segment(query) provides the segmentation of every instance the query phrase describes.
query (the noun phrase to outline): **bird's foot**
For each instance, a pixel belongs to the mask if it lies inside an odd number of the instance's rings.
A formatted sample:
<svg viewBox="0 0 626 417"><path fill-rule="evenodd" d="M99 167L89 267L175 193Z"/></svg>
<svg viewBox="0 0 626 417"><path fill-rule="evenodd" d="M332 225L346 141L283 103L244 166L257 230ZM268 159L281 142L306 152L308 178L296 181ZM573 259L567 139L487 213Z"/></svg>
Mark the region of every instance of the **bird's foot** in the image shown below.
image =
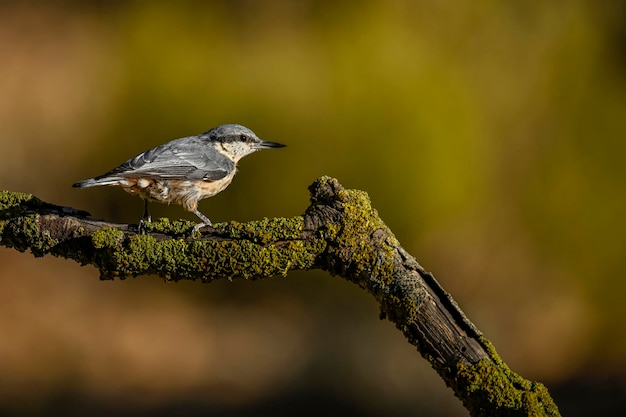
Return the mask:
<svg viewBox="0 0 626 417"><path fill-rule="evenodd" d="M212 227L212 223L209 222L208 224L203 222L202 223L198 223L193 227L192 232L193 233L195 233L201 230L202 228L207 227Z"/></svg>
<svg viewBox="0 0 626 417"><path fill-rule="evenodd" d="M139 222L137 229L138 234L146 234L146 224L152 222L151 216L149 216L145 218L142 218Z"/></svg>
<svg viewBox="0 0 626 417"><path fill-rule="evenodd" d="M212 222L204 215L196 209L193 212L202 222L195 225L192 231L192 233L194 233L198 231L205 226L212 227Z"/></svg>

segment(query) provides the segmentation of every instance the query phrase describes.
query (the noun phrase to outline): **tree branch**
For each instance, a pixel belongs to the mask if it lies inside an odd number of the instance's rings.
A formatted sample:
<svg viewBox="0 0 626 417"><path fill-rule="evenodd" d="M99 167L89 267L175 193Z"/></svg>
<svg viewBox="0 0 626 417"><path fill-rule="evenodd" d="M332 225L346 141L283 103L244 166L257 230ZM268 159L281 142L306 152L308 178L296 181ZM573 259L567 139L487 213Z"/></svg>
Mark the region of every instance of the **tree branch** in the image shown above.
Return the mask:
<svg viewBox="0 0 626 417"><path fill-rule="evenodd" d="M136 227L93 220L84 212L43 202L32 195L2 191L0 195L0 244L21 251L30 249L35 256L49 254L74 260L83 265L92 264L98 268L103 279L122 278L155 273L169 281L188 279L209 282L222 278L243 278L255 280L280 274L285 275L291 270L321 269L350 281L371 293L380 304L381 317L391 320L453 390L473 416L559 416L559 411L543 384L528 381L511 371L500 358L491 344L467 318L453 299L417 261L403 249L391 231L381 220L365 192L345 189L334 178L322 177L310 186L311 202L302 217L267 219L245 223L232 222L220 224L192 233L193 222L162 220L146 225L147 235L136 234Z"/></svg>

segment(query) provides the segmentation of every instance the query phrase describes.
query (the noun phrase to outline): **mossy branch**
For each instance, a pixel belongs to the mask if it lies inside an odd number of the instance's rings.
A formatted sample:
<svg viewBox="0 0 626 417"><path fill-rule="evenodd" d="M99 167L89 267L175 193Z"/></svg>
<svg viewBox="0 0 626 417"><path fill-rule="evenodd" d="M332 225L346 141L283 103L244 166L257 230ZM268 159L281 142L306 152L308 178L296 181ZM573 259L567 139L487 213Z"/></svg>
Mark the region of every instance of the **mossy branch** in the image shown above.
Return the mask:
<svg viewBox="0 0 626 417"><path fill-rule="evenodd" d="M252 280L286 274L291 270L321 269L350 281L371 293L380 304L381 317L391 320L453 390L473 416L559 416L559 411L543 384L528 381L511 371L500 358L490 343L466 317L452 298L418 262L402 248L390 229L381 220L365 192L345 189L334 178L322 177L310 186L311 203L301 217L266 219L245 223L229 222L192 233L193 223L163 219L147 225L147 234L136 234L136 227L95 221L79 210L52 205L28 194L0 191L0 244L22 251L30 249L35 256L49 254L96 266L104 279L121 278L146 274L156 274L169 281L188 279L209 282L218 279L246 278Z"/></svg>

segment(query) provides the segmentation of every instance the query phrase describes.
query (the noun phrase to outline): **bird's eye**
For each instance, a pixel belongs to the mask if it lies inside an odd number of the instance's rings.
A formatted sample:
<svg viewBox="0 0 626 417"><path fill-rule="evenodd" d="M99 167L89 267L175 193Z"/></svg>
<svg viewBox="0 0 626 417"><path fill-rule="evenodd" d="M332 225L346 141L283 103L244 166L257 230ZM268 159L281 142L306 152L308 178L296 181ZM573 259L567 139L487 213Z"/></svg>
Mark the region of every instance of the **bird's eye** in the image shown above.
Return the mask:
<svg viewBox="0 0 626 417"><path fill-rule="evenodd" d="M240 140L243 142L248 142L250 141L250 137L244 134L243 133L240 137Z"/></svg>

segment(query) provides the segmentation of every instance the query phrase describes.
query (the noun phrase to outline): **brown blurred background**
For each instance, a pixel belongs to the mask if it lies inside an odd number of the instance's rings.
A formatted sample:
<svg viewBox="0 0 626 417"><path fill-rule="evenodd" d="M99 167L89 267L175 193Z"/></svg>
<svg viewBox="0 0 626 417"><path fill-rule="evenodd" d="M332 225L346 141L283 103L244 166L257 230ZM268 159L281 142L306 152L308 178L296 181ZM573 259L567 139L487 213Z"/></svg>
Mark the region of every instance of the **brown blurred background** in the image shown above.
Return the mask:
<svg viewBox="0 0 626 417"><path fill-rule="evenodd" d="M33 193L49 202L86 209L99 219L137 223L143 203L117 189L74 190L72 182L102 173L147 148L224 123L243 123L265 139L289 144L284 150L263 152L243 161L237 178L226 192L201 203L201 210L216 222L302 214L308 203L307 186L320 175L336 176L346 187L364 189L404 246L443 284L516 372L548 385L564 415L615 414L626 406L626 279L626 193L626 7L618 1L495 2L379 1L352 2L274 1L83 2L0 2L0 188ZM0 247L0 415L212 415L216 416L341 414L359 416L467 416L460 402L388 321L379 321L376 302L357 287L319 272L296 273L260 282L181 283L168 285L155 277L101 283L95 269L52 257L40 259ZM196 219L178 207L152 206L155 217Z"/></svg>

